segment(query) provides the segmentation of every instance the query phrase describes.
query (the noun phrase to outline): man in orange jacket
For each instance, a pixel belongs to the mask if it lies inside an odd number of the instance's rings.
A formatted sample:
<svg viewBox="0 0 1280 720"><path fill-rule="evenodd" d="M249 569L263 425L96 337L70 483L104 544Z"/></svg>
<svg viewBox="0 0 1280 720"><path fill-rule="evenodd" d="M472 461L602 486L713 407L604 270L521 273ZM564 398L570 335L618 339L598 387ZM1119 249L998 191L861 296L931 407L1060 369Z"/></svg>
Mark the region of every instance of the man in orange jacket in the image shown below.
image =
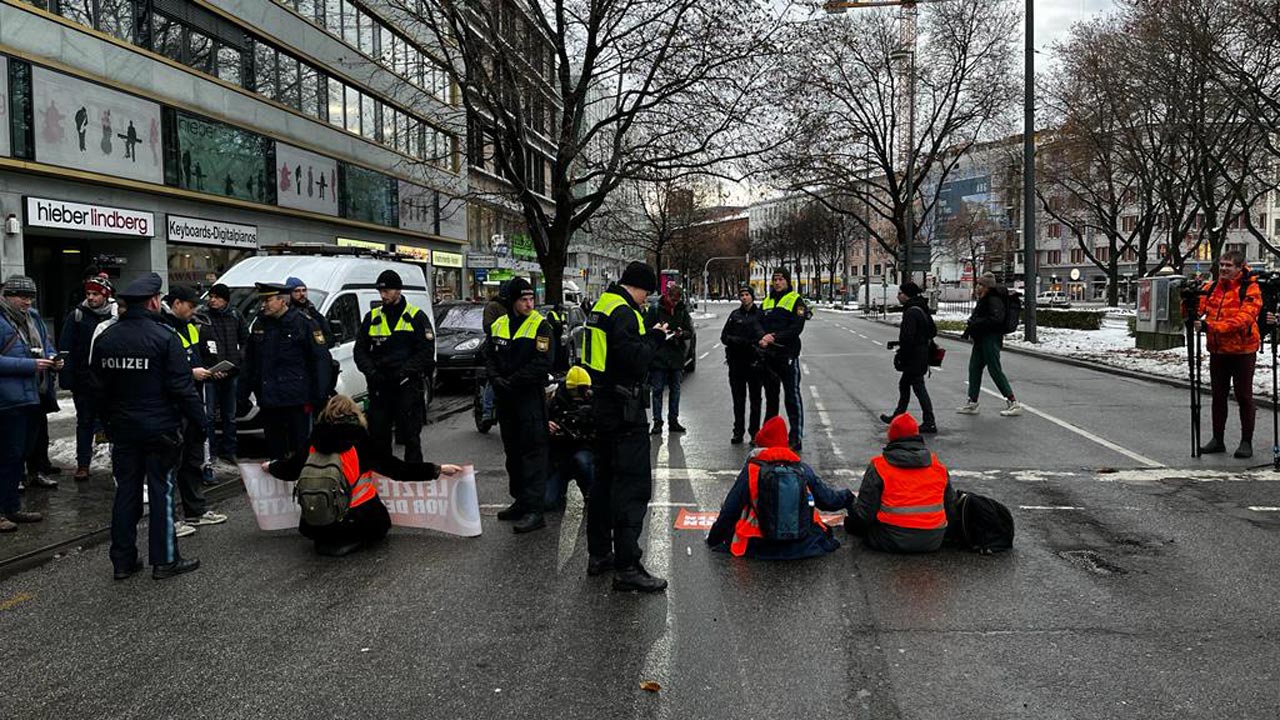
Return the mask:
<svg viewBox="0 0 1280 720"><path fill-rule="evenodd" d="M845 528L848 533L862 537L869 548L885 552L914 553L934 552L941 547L947 527L947 509L956 501L947 469L925 445L916 420L907 412L893 418L888 431L888 443L880 456L873 458L866 469L856 502L845 521Z"/></svg>
<svg viewBox="0 0 1280 720"><path fill-rule="evenodd" d="M1200 298L1198 328L1205 328L1210 359L1210 375L1212 394L1212 439L1199 450L1203 454L1223 453L1226 449L1223 439L1227 416L1228 393L1233 385L1240 410L1241 441L1233 457L1252 458L1252 439L1255 422L1256 408L1253 397L1253 382L1257 353L1261 342L1257 321L1262 308L1262 295L1257 283L1252 280L1242 253L1228 250L1218 260L1218 279L1204 286L1204 295Z"/></svg>

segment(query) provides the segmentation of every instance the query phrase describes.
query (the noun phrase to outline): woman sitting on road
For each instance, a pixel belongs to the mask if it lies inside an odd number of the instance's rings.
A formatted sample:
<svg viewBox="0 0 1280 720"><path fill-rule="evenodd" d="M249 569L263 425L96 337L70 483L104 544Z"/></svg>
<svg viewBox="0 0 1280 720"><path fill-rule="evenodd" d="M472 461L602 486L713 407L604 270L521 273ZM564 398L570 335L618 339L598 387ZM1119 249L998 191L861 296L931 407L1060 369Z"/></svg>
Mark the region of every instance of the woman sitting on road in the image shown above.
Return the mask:
<svg viewBox="0 0 1280 720"><path fill-rule="evenodd" d="M387 509L378 496L375 484L358 482L367 474L375 472L397 481L423 481L456 474L462 469L458 465L405 462L388 453L379 452L377 444L371 441L364 413L352 399L344 395L335 395L327 403L318 416L310 438L311 452L340 455L347 480L353 488L349 508L340 521L327 525L310 525L304 518L299 525L300 533L315 541L317 552L323 555L342 556L382 539L392 524ZM282 460L263 463L263 469L281 480L296 481L302 472L308 456L297 454Z"/></svg>

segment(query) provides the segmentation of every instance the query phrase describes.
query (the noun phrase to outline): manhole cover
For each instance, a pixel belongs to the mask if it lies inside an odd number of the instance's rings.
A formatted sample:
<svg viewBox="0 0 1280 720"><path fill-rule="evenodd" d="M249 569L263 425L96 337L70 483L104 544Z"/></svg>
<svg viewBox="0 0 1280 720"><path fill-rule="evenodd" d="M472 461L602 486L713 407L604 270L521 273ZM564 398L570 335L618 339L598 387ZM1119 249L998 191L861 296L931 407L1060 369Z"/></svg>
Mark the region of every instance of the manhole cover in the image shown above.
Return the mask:
<svg viewBox="0 0 1280 720"><path fill-rule="evenodd" d="M1062 557L1075 565L1095 574L1105 575L1126 574L1125 570L1104 558L1094 550L1072 550L1057 553Z"/></svg>

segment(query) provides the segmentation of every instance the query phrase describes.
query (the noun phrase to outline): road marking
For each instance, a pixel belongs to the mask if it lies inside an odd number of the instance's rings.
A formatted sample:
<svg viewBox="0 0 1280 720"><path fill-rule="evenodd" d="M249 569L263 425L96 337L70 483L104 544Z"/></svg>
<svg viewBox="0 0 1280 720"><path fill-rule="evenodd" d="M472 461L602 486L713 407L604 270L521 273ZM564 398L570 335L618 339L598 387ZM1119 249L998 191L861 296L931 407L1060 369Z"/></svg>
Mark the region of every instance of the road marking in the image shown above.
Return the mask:
<svg viewBox="0 0 1280 720"><path fill-rule="evenodd" d="M818 390L815 385L809 385L809 390L814 400L814 405L818 412L818 417L834 453L838 459L844 460L844 454L836 441L835 430L826 409Z"/></svg>
<svg viewBox="0 0 1280 720"><path fill-rule="evenodd" d="M809 367L806 362L802 362L801 365L803 374L808 375L810 372Z"/></svg>
<svg viewBox="0 0 1280 720"><path fill-rule="evenodd" d="M707 357L710 353L709 351L701 354L697 359L701 360Z"/></svg>
<svg viewBox="0 0 1280 720"><path fill-rule="evenodd" d="M34 599L36 595L26 592L22 592L8 598L0 602L0 611L8 611L13 609L24 603L28 602Z"/></svg>
<svg viewBox="0 0 1280 720"><path fill-rule="evenodd" d="M713 350L717 349L721 347L721 343L717 342L710 348Z"/></svg>
<svg viewBox="0 0 1280 720"><path fill-rule="evenodd" d="M1068 422L1055 417L1028 405L1022 404L1024 410L1040 417L1095 443L1112 450L1150 468L1164 468L1164 465L1103 438ZM982 391L996 398L1004 399L999 393L984 387Z"/></svg>
<svg viewBox="0 0 1280 720"><path fill-rule="evenodd" d="M1259 512L1280 512L1280 507L1274 506L1248 506L1248 510Z"/></svg>
<svg viewBox="0 0 1280 720"><path fill-rule="evenodd" d="M1050 506L1028 505L1021 505L1017 507L1021 510L1057 511L1074 511L1083 510L1083 507L1075 506Z"/></svg>

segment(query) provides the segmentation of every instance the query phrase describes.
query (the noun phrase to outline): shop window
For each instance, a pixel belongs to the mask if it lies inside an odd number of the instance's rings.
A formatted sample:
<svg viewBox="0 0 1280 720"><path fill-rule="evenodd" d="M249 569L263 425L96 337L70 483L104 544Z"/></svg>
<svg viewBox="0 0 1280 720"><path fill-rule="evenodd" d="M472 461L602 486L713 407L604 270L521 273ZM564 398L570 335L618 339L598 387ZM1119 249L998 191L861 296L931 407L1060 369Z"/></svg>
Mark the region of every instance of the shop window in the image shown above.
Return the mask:
<svg viewBox="0 0 1280 720"><path fill-rule="evenodd" d="M342 326L342 342L354 341L358 334L361 323L361 314L358 300L355 294L347 293L336 298L326 313L326 319L335 320Z"/></svg>

